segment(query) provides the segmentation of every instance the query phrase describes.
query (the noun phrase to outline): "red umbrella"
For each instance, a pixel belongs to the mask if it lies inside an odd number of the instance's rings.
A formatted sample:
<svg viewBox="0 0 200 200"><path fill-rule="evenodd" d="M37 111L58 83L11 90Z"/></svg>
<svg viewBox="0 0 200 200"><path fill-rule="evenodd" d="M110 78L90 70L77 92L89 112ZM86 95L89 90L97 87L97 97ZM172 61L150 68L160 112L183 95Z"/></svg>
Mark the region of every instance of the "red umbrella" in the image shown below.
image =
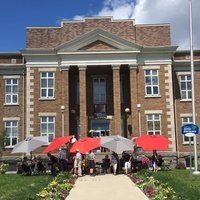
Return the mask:
<svg viewBox="0 0 200 200"><path fill-rule="evenodd" d="M87 137L83 138L73 143L70 149L71 154L72 153L75 153L77 148L78 150L79 148L80 153L83 153L84 154L90 151L91 150L92 150L101 146L100 142L100 138L96 138Z"/></svg>
<svg viewBox="0 0 200 200"><path fill-rule="evenodd" d="M135 143L139 146L143 148L143 149L147 151L156 150L163 150L167 149L169 144L171 144L171 141L169 139L162 135L141 135L141 136L135 139L134 140Z"/></svg>
<svg viewBox="0 0 200 200"><path fill-rule="evenodd" d="M63 145L69 142L73 136L74 135L71 135L67 136L55 138L44 150L43 153L47 153L56 149L57 149Z"/></svg>

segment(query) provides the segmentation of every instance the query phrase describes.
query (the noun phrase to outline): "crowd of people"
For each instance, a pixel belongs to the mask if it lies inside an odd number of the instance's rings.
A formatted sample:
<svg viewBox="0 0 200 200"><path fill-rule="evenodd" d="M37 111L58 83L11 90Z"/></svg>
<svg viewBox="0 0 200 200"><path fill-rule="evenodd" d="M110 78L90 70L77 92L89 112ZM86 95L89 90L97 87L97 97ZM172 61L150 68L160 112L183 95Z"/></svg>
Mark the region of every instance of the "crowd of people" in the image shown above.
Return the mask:
<svg viewBox="0 0 200 200"><path fill-rule="evenodd" d="M21 165L18 166L18 173L23 173L27 175L38 174L46 173L46 167L44 162L43 162L41 157L39 156L33 156L30 161L31 162L29 162L27 157L25 156L22 161Z"/></svg>
<svg viewBox="0 0 200 200"><path fill-rule="evenodd" d="M106 154L104 158L103 158L101 162L96 162L95 153L91 150L88 154L84 155L80 153L79 149L76 149L76 154L70 154L65 147L65 149L60 148L57 155L50 153L52 152L47 153L50 163L50 168L51 174L55 175L61 171L71 171L74 176L81 176L84 174L89 174L93 177L96 173L97 165L101 167L101 173L112 173L115 175L122 172L128 174L137 170L141 168L149 168L150 159L152 161L152 168L155 173L158 169L162 164L163 160L161 155L157 155L157 151L154 151L151 159L143 155L136 157L133 156L132 152L123 152L120 159L117 153L113 152L110 154ZM29 163L27 157L24 157L21 166L21 171L28 175L45 173L48 169L49 165L43 162L40 156L34 156Z"/></svg>

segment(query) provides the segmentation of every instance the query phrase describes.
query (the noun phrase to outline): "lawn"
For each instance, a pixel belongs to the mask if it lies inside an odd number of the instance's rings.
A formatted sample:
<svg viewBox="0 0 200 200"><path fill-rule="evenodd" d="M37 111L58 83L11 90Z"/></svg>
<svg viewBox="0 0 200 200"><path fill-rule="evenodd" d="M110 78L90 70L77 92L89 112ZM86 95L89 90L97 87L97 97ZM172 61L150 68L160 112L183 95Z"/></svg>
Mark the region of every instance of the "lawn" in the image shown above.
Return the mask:
<svg viewBox="0 0 200 200"><path fill-rule="evenodd" d="M36 199L36 195L42 188L47 186L48 184L54 177L50 175L27 176L26 176L15 174L6 174L4 175L0 174L0 200L31 200Z"/></svg>
<svg viewBox="0 0 200 200"><path fill-rule="evenodd" d="M158 171L157 173L153 173L153 176L158 180L163 183L166 183L173 187L173 188L177 194L178 194L185 200L195 200L200 198L200 175L192 175L191 179L190 176L190 171L188 170L172 170L170 171Z"/></svg>

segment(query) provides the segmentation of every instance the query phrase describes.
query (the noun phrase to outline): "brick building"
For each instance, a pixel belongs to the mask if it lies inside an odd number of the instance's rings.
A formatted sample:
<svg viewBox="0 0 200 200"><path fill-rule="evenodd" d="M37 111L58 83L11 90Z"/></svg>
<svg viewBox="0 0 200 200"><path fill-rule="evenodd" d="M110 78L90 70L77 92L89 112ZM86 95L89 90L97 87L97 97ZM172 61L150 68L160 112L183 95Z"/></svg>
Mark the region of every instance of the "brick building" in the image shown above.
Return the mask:
<svg viewBox="0 0 200 200"><path fill-rule="evenodd" d="M181 135L180 128L183 123L192 122L191 83L189 56L189 51L177 51L177 47L170 45L170 24L137 25L134 20L114 20L109 17L101 17L97 18L85 18L79 21L62 21L60 27L27 27L26 48L18 53L0 53L0 67L1 99L0 104L1 108L0 127L1 131L7 130L8 140L5 155L9 155L13 145L30 135L48 135L49 142L56 136L75 134L77 138L86 136L95 130L99 130L103 133L112 135L117 134L130 138L137 137L142 133L166 135L172 142L168 150L173 153L189 151L188 139ZM200 79L199 69L200 65L200 51L195 51L195 85L199 85ZM196 91L197 115L197 124L199 123L198 116L200 112L200 95Z"/></svg>

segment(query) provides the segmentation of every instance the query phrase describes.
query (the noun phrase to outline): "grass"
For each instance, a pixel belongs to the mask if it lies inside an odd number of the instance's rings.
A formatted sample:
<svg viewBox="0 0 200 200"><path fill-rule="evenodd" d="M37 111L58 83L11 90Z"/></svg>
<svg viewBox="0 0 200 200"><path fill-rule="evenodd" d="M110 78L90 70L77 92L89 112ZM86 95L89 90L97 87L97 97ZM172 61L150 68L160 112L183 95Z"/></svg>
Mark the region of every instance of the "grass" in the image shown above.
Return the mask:
<svg viewBox="0 0 200 200"><path fill-rule="evenodd" d="M48 185L54 177L50 175L30 176L24 176L16 174L6 174L4 175L0 174L0 200L37 200L36 195L40 190ZM185 200L194 200L199 199L196 197L200 197L200 176L194 175L190 178L190 170L173 170L169 171L160 171L151 174L158 180L163 183L167 183L168 185L172 186L176 193L181 196Z"/></svg>
<svg viewBox="0 0 200 200"><path fill-rule="evenodd" d="M200 198L200 175L192 175L192 177L190 177L190 171L188 170L173 170L169 171L158 171L157 173L153 173L153 176L158 180L163 183L166 183L173 187L174 191L179 195L185 200L194 200Z"/></svg>
<svg viewBox="0 0 200 200"><path fill-rule="evenodd" d="M0 174L0 200L32 200L36 199L36 195L42 188L47 186L48 184L54 177L50 175L29 176L25 176L16 174L3 174L5 175Z"/></svg>

